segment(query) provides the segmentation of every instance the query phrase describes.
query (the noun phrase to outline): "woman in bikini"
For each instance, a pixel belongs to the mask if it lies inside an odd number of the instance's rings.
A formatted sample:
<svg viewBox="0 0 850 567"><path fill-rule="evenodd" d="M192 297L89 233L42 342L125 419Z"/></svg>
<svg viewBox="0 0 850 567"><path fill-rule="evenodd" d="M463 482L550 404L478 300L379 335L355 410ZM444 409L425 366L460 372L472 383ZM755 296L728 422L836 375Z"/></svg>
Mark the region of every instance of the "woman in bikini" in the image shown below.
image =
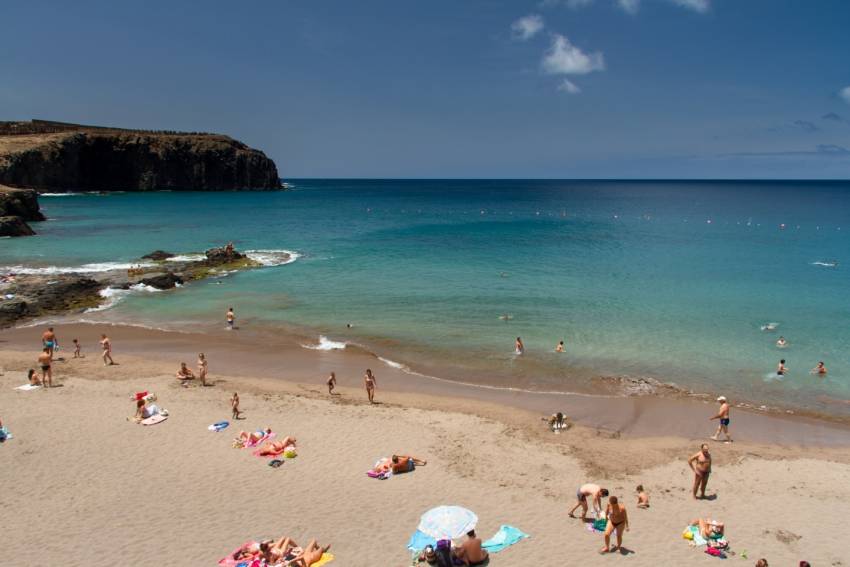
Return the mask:
<svg viewBox="0 0 850 567"><path fill-rule="evenodd" d="M241 431L239 435L235 440L244 444L252 443L256 443L260 441L264 438L272 433L271 427L264 430L260 430L252 432Z"/></svg>
<svg viewBox="0 0 850 567"><path fill-rule="evenodd" d="M376 378L372 373L371 369L367 369L364 376L364 380L368 398L370 403L374 403L374 392L376 385Z"/></svg>
<svg viewBox="0 0 850 567"><path fill-rule="evenodd" d="M320 561L324 553L330 549L330 545L321 547L315 539L313 539L308 544L306 548L304 548L303 552L290 561L287 565L293 567L309 567Z"/></svg>
<svg viewBox="0 0 850 567"><path fill-rule="evenodd" d="M113 365L115 364L112 358L111 353L111 342L105 333L100 336L102 337L100 342L102 347L102 358L104 362L104 365Z"/></svg>
<svg viewBox="0 0 850 567"><path fill-rule="evenodd" d="M288 436L283 439L284 440L273 442L267 442L259 449L258 455L263 456L276 456L281 454L289 447L296 447L296 438Z"/></svg>
<svg viewBox="0 0 850 567"><path fill-rule="evenodd" d="M208 368L208 363L205 357L204 353L199 353L197 362L198 368L198 378L202 386L206 386L206 379Z"/></svg>
<svg viewBox="0 0 850 567"><path fill-rule="evenodd" d="M600 551L600 553L606 553L616 551L621 549L622 543L623 531L629 531L629 522L627 512L624 506L618 503L617 497L613 495L609 497L609 503L606 510L606 516L608 520L604 535L605 546ZM617 534L617 546L610 550L610 540L611 534L616 530Z"/></svg>

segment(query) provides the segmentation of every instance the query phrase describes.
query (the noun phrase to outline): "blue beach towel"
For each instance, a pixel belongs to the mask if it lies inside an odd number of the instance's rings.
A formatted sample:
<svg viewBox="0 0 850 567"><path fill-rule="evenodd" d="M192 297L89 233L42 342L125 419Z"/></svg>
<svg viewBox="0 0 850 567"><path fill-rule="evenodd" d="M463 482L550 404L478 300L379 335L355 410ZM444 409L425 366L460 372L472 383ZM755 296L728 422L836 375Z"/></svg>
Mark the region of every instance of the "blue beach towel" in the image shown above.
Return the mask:
<svg viewBox="0 0 850 567"><path fill-rule="evenodd" d="M502 525L497 533L487 541L483 542L482 547L490 553L497 553L517 543L523 539L530 537L529 535L516 528L509 525Z"/></svg>
<svg viewBox="0 0 850 567"><path fill-rule="evenodd" d="M429 545L436 549L436 540L420 531L417 529L411 537L406 547L412 552L419 552Z"/></svg>
<svg viewBox="0 0 850 567"><path fill-rule="evenodd" d="M221 431L229 426L229 422L225 421L220 421L209 426L208 428L210 431L217 432Z"/></svg>
<svg viewBox="0 0 850 567"><path fill-rule="evenodd" d="M13 438L12 434L4 427L3 427L1 428L0 429L0 442L5 442L3 441L9 440Z"/></svg>

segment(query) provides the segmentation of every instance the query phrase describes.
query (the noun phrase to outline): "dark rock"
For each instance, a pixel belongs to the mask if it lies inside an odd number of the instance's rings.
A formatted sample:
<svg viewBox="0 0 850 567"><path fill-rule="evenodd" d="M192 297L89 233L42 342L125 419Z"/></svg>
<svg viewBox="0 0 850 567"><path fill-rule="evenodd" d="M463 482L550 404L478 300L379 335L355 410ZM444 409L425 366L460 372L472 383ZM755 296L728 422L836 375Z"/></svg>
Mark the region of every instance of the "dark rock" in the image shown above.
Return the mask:
<svg viewBox="0 0 850 567"><path fill-rule="evenodd" d="M58 313L78 312L99 305L102 300L99 292L103 284L86 276L74 274L63 274L59 275L20 275L3 290L3 297L7 294L15 295L11 300L0 299L0 327L13 324L20 319Z"/></svg>
<svg viewBox="0 0 850 567"><path fill-rule="evenodd" d="M281 189L281 184L276 166L264 153L226 136L215 134L139 131L32 121L28 123L0 123L0 148L0 183L53 191L70 191L74 190L107 191ZM36 126L52 123L56 128L46 130Z"/></svg>
<svg viewBox="0 0 850 567"><path fill-rule="evenodd" d="M235 250L229 250L225 247L221 247L219 248L213 248L206 251L205 253L208 265L214 265L223 264L239 260L245 259L247 256Z"/></svg>
<svg viewBox="0 0 850 567"><path fill-rule="evenodd" d="M156 261L162 261L171 258L175 256L175 254L161 250L157 250L153 252L143 256L140 258L144 259Z"/></svg>
<svg viewBox="0 0 850 567"><path fill-rule="evenodd" d="M183 279L179 276L171 272L140 279L140 283L162 290L174 288L177 284L183 285Z"/></svg>
<svg viewBox="0 0 850 567"><path fill-rule="evenodd" d="M11 216L21 217L25 221L42 221L46 219L40 211L36 191L29 189L19 189L0 185L0 217Z"/></svg>
<svg viewBox="0 0 850 567"><path fill-rule="evenodd" d="M4 216L0 218L0 236L10 236L14 237L21 236L30 236L36 234L28 224L19 216Z"/></svg>

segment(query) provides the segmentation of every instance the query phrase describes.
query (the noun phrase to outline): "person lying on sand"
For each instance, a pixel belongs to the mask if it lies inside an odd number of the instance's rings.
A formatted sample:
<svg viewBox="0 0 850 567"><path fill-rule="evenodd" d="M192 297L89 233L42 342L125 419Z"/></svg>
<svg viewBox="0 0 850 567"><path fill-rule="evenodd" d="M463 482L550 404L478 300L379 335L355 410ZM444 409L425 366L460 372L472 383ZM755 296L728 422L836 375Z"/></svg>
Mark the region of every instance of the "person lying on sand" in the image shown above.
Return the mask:
<svg viewBox="0 0 850 567"><path fill-rule="evenodd" d="M252 443L256 443L260 441L272 433L272 429L267 427L265 430L260 430L252 432L241 431L236 439L236 441L242 442L243 444Z"/></svg>
<svg viewBox="0 0 850 567"><path fill-rule="evenodd" d="M267 540L260 543L258 548L259 554L267 565L275 565L283 561L292 560L303 551L294 542L291 538L285 536L276 541L272 540Z"/></svg>
<svg viewBox="0 0 850 567"><path fill-rule="evenodd" d="M390 460L391 462L391 468L394 474L409 472L413 471L416 466L423 466L427 464L427 461L411 456L397 455L393 455Z"/></svg>
<svg viewBox="0 0 850 567"><path fill-rule="evenodd" d="M281 454L290 447L296 447L296 438L288 436L283 439L284 440L273 442L267 442L259 449L258 455L263 456L276 456Z"/></svg>
<svg viewBox="0 0 850 567"><path fill-rule="evenodd" d="M577 502L575 506L569 511L569 516L574 518L574 513L577 508L581 507L583 511L581 517L583 521L586 517L588 506L587 500L589 496L592 500L594 512L597 516L601 513L601 498L609 495L608 490L603 488L596 484L589 483L581 486L576 492Z"/></svg>
<svg viewBox="0 0 850 567"><path fill-rule="evenodd" d="M699 518L690 521L690 526L698 526L700 534L707 540L714 536L715 540L719 536L724 536L724 524L715 520Z"/></svg>
<svg viewBox="0 0 850 567"><path fill-rule="evenodd" d="M285 564L290 567L309 567L320 561L322 557L322 555L330 549L330 545L321 547L315 539L312 539L308 544L306 548L292 560Z"/></svg>
<svg viewBox="0 0 850 567"><path fill-rule="evenodd" d="M160 413L160 409L154 404L147 405L145 399L141 398L136 403L137 407L136 412L132 420L138 422L158 414Z"/></svg>
<svg viewBox="0 0 850 567"><path fill-rule="evenodd" d="M637 495L638 496L637 503L637 507L640 508L645 509L650 507L650 499L648 494L644 489L643 485L638 485L636 489Z"/></svg>
<svg viewBox="0 0 850 567"><path fill-rule="evenodd" d="M455 557L463 562L463 565L470 566L479 566L484 564L488 558L488 552L482 546L482 540L478 537L473 529L466 533L467 539L460 546L453 549L453 553Z"/></svg>
<svg viewBox="0 0 850 567"><path fill-rule="evenodd" d="M195 379L195 375L187 366L186 362L181 362L180 369L176 373L176 378L184 382L190 380Z"/></svg>

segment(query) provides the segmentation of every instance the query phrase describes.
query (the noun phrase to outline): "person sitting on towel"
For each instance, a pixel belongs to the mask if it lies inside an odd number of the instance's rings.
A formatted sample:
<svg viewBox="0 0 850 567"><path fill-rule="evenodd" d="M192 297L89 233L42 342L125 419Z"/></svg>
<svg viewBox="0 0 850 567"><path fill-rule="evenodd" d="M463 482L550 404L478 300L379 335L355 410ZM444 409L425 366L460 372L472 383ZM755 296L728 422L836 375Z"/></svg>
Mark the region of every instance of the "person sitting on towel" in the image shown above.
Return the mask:
<svg viewBox="0 0 850 567"><path fill-rule="evenodd" d="M144 399L140 399L136 402L137 406L136 414L133 419L137 422L151 417L160 413L159 408L154 404L147 405Z"/></svg>
<svg viewBox="0 0 850 567"><path fill-rule="evenodd" d="M413 471L416 466L423 466L427 464L427 461L411 456L397 455L393 455L391 459L391 467L394 474L409 472Z"/></svg>
<svg viewBox="0 0 850 567"><path fill-rule="evenodd" d="M471 566L477 566L482 565L488 560L488 552L482 546L482 540L478 537L473 529L467 532L467 539L458 547L454 548L454 554L456 558L462 560L464 565Z"/></svg>

